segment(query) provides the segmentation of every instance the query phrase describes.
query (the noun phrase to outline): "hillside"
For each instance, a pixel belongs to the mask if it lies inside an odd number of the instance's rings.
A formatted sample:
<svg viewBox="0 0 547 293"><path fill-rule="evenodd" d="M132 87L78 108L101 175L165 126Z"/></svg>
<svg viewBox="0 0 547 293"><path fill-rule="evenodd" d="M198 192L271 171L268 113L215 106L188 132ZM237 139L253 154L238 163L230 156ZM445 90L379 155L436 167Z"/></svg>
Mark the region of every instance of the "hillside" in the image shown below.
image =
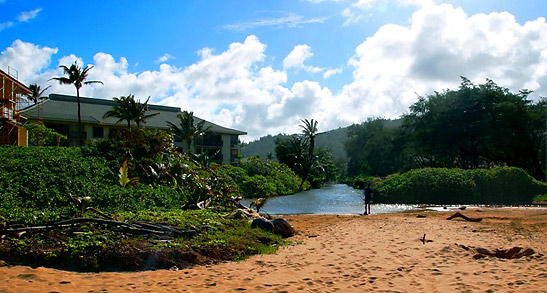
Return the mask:
<svg viewBox="0 0 547 293"><path fill-rule="evenodd" d="M339 159L346 159L346 154L344 144L347 138L347 127L332 130L318 134L316 138L316 147L323 147L330 150L334 158ZM278 138L287 138L291 135L283 134L279 134L274 136L270 135L262 137L258 140L243 144L242 147L242 153L243 157L254 157L267 158L270 153L275 160L275 140Z"/></svg>

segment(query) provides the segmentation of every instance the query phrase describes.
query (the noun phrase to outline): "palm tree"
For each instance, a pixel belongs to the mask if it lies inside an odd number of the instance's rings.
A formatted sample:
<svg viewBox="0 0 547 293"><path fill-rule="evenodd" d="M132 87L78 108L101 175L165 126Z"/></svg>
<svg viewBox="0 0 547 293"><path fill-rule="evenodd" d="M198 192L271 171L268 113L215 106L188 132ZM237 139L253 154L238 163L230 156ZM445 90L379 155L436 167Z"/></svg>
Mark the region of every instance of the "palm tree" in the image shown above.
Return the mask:
<svg viewBox="0 0 547 293"><path fill-rule="evenodd" d="M167 123L171 129L174 134L176 139L180 139L181 141L185 141L187 144L188 153L191 154L191 146L195 140L195 139L204 134L210 129L210 127L204 128L205 121L203 120L196 124L194 120L193 112L182 111L182 114L178 114L177 117L180 121L179 126L171 122L167 121Z"/></svg>
<svg viewBox="0 0 547 293"><path fill-rule="evenodd" d="M113 99L116 104L109 111L104 114L103 118L113 117L118 119L117 123L123 121L127 121L127 127L130 128L131 126L131 121L135 121L137 128L140 128L142 124L146 123L146 119L160 114L159 113L147 114L148 109L149 96L146 102L141 104L139 100L135 101L134 95L130 94L126 97L122 96Z"/></svg>
<svg viewBox="0 0 547 293"><path fill-rule="evenodd" d="M309 148L308 149L308 154L304 169L303 176L300 186L300 190L302 187L304 182L307 178L311 169L312 165L314 164L315 158L313 154L314 150L315 140L318 130L317 126L318 122L312 119L310 120L305 119L300 121L304 124L298 125L303 128L302 132L306 139L307 139Z"/></svg>
<svg viewBox="0 0 547 293"><path fill-rule="evenodd" d="M66 76L60 77L54 77L49 80L55 80L59 82L59 84L72 84L75 86L77 94L78 112L78 133L79 143L81 147L83 144L82 135L81 114L80 95L79 93L81 86L89 84L97 83L104 84L100 81L84 81L87 79L89 70L90 70L94 67L89 65L82 69L77 63L77 60L76 62L69 67L64 65L58 66L63 69L63 71Z"/></svg>
<svg viewBox="0 0 547 293"><path fill-rule="evenodd" d="M49 86L42 90L40 86L36 84L32 84L30 85L29 86L29 90L30 89L32 93L28 95L26 95L28 99L36 104L40 101L43 100L47 99L47 96L43 96L44 92L48 90L51 86Z"/></svg>

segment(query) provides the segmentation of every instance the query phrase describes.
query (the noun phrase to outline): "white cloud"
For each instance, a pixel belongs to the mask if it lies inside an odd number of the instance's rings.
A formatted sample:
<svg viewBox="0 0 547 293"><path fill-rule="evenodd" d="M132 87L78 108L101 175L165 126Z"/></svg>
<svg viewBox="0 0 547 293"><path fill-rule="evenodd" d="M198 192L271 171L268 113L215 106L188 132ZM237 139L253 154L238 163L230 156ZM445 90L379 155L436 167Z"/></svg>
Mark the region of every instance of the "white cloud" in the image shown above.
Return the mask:
<svg viewBox="0 0 547 293"><path fill-rule="evenodd" d="M0 31L1 31L14 25L14 23L10 21L6 22L0 23Z"/></svg>
<svg viewBox="0 0 547 293"><path fill-rule="evenodd" d="M269 26L282 27L280 28L287 27L292 28L301 26L305 24L320 23L324 23L329 17L306 18L302 16L292 13L285 13L285 16L277 17L265 18L252 21L242 22L240 23L223 25L222 27L224 30L235 31L245 31L253 29L259 27Z"/></svg>
<svg viewBox="0 0 547 293"><path fill-rule="evenodd" d="M338 74L342 73L343 69L341 68L336 68L334 69L330 69L326 70L324 74L323 73L323 78L326 79L327 79L332 76Z"/></svg>
<svg viewBox="0 0 547 293"><path fill-rule="evenodd" d="M267 63L271 56L266 56L266 45L255 36L249 36L242 42L235 42L225 49L204 48L198 51L198 61L181 68L164 63L149 71L134 72L125 57L116 58L106 53L96 53L92 61L95 67L90 71L90 79L103 81L105 85L91 85L82 87L82 95L108 99L131 93L142 100L151 95L151 103L175 106L192 111L198 116L224 126L243 130L249 133L243 140L251 140L267 134L299 132L299 118L318 119L321 131L363 121L372 116L394 118L404 113L417 97L450 88L457 88L462 75L477 83L483 83L487 77L514 92L525 87L536 92L531 97L547 96L547 27L544 17L520 25L508 12L499 13L468 15L461 9L448 5L426 5L416 11L406 26L390 24L384 25L373 35L365 39L356 49L348 64L352 71L352 78L337 94L317 81L302 80L287 84L290 69L307 68L306 62L313 57L312 47L298 44L285 59L280 70ZM20 80L26 83L37 82L42 85L54 84L49 93L74 94L74 87L55 84L47 80L63 73L55 66L60 64L71 65L76 59L81 66L86 61L74 55L57 57L51 70L50 64L58 49L39 46L17 40L0 54L0 67L5 68L9 65L18 69ZM346 69L345 67L323 70L323 78L328 78Z"/></svg>
<svg viewBox="0 0 547 293"><path fill-rule="evenodd" d="M309 45L296 45L283 61L283 67L286 69L294 68L299 69L303 69L308 72L315 73L323 71L325 69L318 67L304 65L304 61L314 56Z"/></svg>
<svg viewBox="0 0 547 293"><path fill-rule="evenodd" d="M547 46L547 26L543 17L520 26L513 16L506 12L467 16L462 9L447 4L424 6L413 14L410 26L384 25L372 36L359 45L349 63L353 68L353 82L345 86L338 98L342 121L352 122L357 118L362 121L367 116L399 117L416 99L416 94L425 95L448 88L457 88L460 82L460 76L464 76L478 83L483 83L487 77L501 85L515 91L524 88L535 90L538 95L547 95Z"/></svg>
<svg viewBox="0 0 547 293"><path fill-rule="evenodd" d="M40 8L34 10L26 12L21 12L19 16L18 17L18 21L23 22L27 22L30 20L34 19L37 15L42 9Z"/></svg>
<svg viewBox="0 0 547 293"><path fill-rule="evenodd" d="M158 63L165 63L166 61L173 60L176 58L171 55L166 53L162 56L159 57L153 62Z"/></svg>
<svg viewBox="0 0 547 293"><path fill-rule="evenodd" d="M341 15L346 19L343 24L343 26L348 26L355 23L359 22L363 16L363 15L357 13L353 11L353 10L349 8L345 8L342 12Z"/></svg>
<svg viewBox="0 0 547 293"><path fill-rule="evenodd" d="M42 47L16 39L10 46L0 53L0 68L7 70L8 66L12 67L18 71L18 79L26 83L30 83L34 82L37 74L50 65L52 55L58 52L57 48Z"/></svg>
<svg viewBox="0 0 547 293"><path fill-rule="evenodd" d="M21 12L15 21L8 21L1 23L0 24L0 31L1 31L8 28L13 26L21 22L28 22L36 17L38 13L42 10L41 8L26 12ZM1 0L0 3L2 3Z"/></svg>

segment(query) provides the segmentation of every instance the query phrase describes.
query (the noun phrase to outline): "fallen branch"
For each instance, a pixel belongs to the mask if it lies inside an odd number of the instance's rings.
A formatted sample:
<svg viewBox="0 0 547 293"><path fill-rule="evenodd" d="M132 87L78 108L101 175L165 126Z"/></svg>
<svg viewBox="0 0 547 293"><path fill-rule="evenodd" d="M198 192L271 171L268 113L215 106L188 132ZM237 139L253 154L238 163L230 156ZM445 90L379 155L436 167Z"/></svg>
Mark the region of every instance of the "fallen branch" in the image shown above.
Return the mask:
<svg viewBox="0 0 547 293"><path fill-rule="evenodd" d="M198 233L194 230L181 230L171 227L163 225L150 223L130 223L94 218L77 218L75 219L65 220L44 225L25 227L11 228L0 229L0 235L4 234L38 230L45 230L56 229L75 226L80 224L91 223L99 224L109 226L128 234L137 235L151 235L177 237L190 237Z"/></svg>
<svg viewBox="0 0 547 293"><path fill-rule="evenodd" d="M457 217L463 218L464 220L472 222L478 222L482 221L482 218L471 218L464 215L459 212L456 212L455 214L447 218L447 220L451 220Z"/></svg>

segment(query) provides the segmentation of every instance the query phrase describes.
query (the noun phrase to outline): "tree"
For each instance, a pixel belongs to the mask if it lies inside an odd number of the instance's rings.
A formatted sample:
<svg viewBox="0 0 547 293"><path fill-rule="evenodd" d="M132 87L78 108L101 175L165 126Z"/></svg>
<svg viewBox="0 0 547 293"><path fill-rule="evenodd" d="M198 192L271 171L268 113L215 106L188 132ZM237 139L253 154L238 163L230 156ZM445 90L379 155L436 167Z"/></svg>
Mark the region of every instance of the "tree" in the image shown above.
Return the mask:
<svg viewBox="0 0 547 293"><path fill-rule="evenodd" d="M187 146L188 153L191 154L192 152L191 147L195 140L209 131L210 127L204 127L205 121L203 120L197 123L195 123L193 112L182 111L182 114L178 114L177 117L180 122L178 125L168 121L167 123L174 135L176 139L186 142Z"/></svg>
<svg viewBox="0 0 547 293"><path fill-rule="evenodd" d="M312 119L310 120L304 119L300 121L304 124L298 125L303 128L302 132L304 136L308 143L308 153L307 157L305 161L305 165L301 184L300 185L300 189L302 188L304 181L308 178L311 168L315 161L314 153L315 143L315 138L317 135L318 130L317 126L318 122Z"/></svg>
<svg viewBox="0 0 547 293"><path fill-rule="evenodd" d="M63 69L63 73L67 76L58 77L54 77L49 80L55 80L59 82L59 84L72 84L76 87L78 110L78 133L79 145L82 146L83 145L82 134L81 115L80 94L79 92L81 87L84 85L97 83L104 84L100 81L84 81L87 79L89 71L94 67L89 65L82 69L77 63L77 60L76 62L69 67L64 65L58 66Z"/></svg>
<svg viewBox="0 0 547 293"><path fill-rule="evenodd" d="M130 128L131 126L131 121L135 121L137 128L141 128L141 124L145 124L147 119L154 116L159 115L159 113L147 114L146 113L148 110L148 104L150 97L143 103L141 104L139 100L135 101L134 95L130 94L127 97L121 96L118 98L112 98L116 104L112 108L104 114L103 118L113 117L118 119L117 123L123 121L127 121L127 127Z"/></svg>
<svg viewBox="0 0 547 293"><path fill-rule="evenodd" d="M545 175L545 146L546 128L545 121L547 110L544 100L534 104L527 98L531 91L523 90L516 94L488 79L485 84L475 85L463 77L459 90L448 90L421 98L410 108L411 112L403 117L405 131L410 137L409 141L418 167L456 167L467 169L505 165L522 168L538 179L543 179Z"/></svg>
<svg viewBox="0 0 547 293"><path fill-rule="evenodd" d="M400 154L396 147L396 143L397 133L394 121L381 118L370 118L362 124L354 124L348 128L348 138L345 143L345 146L349 160L348 167L348 174L352 176L356 176L361 174L369 176L385 176L399 171L403 167L400 161Z"/></svg>
<svg viewBox="0 0 547 293"><path fill-rule="evenodd" d="M42 95L44 94L44 92L48 90L51 86L49 86L42 90L40 86L36 84L33 84L29 85L29 89L30 89L32 93L28 95L27 96L28 99L36 104L40 101L43 100L47 99L47 97Z"/></svg>

